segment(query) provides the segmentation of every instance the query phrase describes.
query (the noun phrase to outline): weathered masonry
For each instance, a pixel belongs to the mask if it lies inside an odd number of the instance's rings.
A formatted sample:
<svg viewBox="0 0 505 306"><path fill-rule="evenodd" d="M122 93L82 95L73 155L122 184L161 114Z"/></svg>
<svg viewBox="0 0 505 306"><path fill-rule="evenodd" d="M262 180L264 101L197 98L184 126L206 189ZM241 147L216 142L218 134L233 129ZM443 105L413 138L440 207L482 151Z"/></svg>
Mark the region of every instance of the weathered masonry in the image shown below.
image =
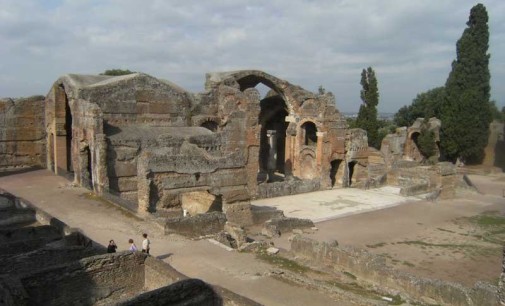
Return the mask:
<svg viewBox="0 0 505 306"><path fill-rule="evenodd" d="M411 179L410 173L424 158L417 149L416 138L424 122L422 118L409 128L401 128L384 139L381 152L369 147L366 132L360 129L349 129L345 119L335 106L335 99L331 93L319 95L260 71L242 71L207 74L204 93L191 93L169 82L141 73L119 76L64 75L54 83L47 96L16 100L6 99L0 101L0 171L35 165L46 167L56 173L70 176L76 184L92 189L99 194L140 213L155 213L161 216L195 203L204 207L204 211L223 211L229 221L245 225L252 222L250 199L272 197L340 187L374 187L386 184L400 185L405 194L440 190L443 184L438 179L440 167L426 168L422 179ZM438 134L439 121L433 117L427 124ZM260 95L259 83L269 90ZM442 171L449 179L454 171Z"/></svg>
<svg viewBox="0 0 505 306"><path fill-rule="evenodd" d="M207 74L204 93L190 93L171 83L140 73L117 77L101 76L66 75L55 82L46 98L45 113L47 144L47 167L57 173L72 173L76 183L88 187L101 194L113 195L126 205L141 212L160 212L181 205L187 194L209 202L225 211L228 217L247 224L250 198L277 196L323 189L335 186L349 186L352 182L366 177L367 154L366 133L350 133L343 117L335 107L334 97L330 94L318 95L260 71L239 71L237 72ZM271 89L263 98L255 87L261 83ZM360 137L355 142L351 137Z"/></svg>

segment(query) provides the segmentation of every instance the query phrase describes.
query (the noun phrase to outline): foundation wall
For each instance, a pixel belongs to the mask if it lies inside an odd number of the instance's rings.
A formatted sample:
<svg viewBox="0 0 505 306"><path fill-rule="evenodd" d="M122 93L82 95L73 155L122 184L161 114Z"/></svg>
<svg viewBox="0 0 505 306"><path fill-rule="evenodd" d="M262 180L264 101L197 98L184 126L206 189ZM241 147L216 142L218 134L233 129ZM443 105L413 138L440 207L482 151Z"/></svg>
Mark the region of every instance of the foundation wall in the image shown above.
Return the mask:
<svg viewBox="0 0 505 306"><path fill-rule="evenodd" d="M45 305L61 305L72 304L89 305L106 298L111 301L120 300L142 290L144 286L144 265L145 255L138 253L125 252L112 255L100 255L83 259L68 265L51 268L20 278L22 284L29 298L29 303Z"/></svg>
<svg viewBox="0 0 505 306"><path fill-rule="evenodd" d="M342 268L351 273L386 288L403 291L416 300L430 299L444 305L497 305L497 287L487 283L479 282L472 288L467 288L457 283L423 278L397 270L386 265L384 258L366 251L349 247L332 246L306 238L296 237L291 243L291 252L296 256L326 269L330 266L337 270Z"/></svg>

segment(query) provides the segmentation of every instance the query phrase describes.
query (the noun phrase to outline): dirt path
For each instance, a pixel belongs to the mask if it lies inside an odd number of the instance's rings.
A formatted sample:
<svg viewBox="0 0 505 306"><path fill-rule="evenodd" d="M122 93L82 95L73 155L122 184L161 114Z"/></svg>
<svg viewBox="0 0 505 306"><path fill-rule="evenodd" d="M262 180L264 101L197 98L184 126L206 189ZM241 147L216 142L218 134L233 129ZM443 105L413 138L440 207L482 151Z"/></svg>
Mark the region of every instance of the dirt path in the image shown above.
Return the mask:
<svg viewBox="0 0 505 306"><path fill-rule="evenodd" d="M115 239L120 251L128 248L127 240L132 237L140 247L142 232L149 233L152 244L152 255L161 258L169 263L175 268L188 276L202 279L210 283L219 285L266 305L329 305L336 304L335 300L318 292L292 286L270 277L272 266L255 259L254 255L227 251L204 240L194 241L175 235L165 236L159 227L136 217L106 202L94 200L86 189L71 186L70 182L45 170L40 170L0 177L0 187L20 197L24 198L69 225L81 229L88 237L105 246L110 239ZM339 300L338 305L349 304Z"/></svg>
<svg viewBox="0 0 505 306"><path fill-rule="evenodd" d="M468 193L456 199L433 202L419 201L374 211L317 223L318 231L306 236L322 241L336 240L341 244L365 248L372 252L385 255L390 264L397 268L421 276L459 282L467 286L473 286L478 279L494 283L500 274L502 257L501 248L505 240L505 198L501 196L505 185L505 175L491 177L471 176L472 180L480 191L487 194ZM351 301L336 301L322 293L285 283L272 277L274 267L255 258L253 254L229 252L204 240L194 241L175 235L165 236L160 227L149 221L145 221L106 202L94 200L86 189L71 186L68 181L44 170L0 177L0 187L29 201L71 226L81 229L87 236L104 245L111 239L115 239L120 249L127 249L127 239L134 238L139 246L142 232L148 232L152 242L152 254L166 261L183 273L229 289L266 305L351 305ZM274 240L276 246L289 249L288 234Z"/></svg>

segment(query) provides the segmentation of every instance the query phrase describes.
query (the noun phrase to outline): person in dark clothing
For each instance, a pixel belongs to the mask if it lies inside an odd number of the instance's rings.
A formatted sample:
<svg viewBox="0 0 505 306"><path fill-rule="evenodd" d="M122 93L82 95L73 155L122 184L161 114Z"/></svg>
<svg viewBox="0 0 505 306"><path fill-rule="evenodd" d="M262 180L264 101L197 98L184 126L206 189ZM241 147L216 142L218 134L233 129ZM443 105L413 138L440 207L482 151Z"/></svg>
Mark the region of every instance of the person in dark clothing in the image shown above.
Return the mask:
<svg viewBox="0 0 505 306"><path fill-rule="evenodd" d="M109 244L107 248L107 253L115 253L117 248L117 246L114 241L115 240L110 240Z"/></svg>

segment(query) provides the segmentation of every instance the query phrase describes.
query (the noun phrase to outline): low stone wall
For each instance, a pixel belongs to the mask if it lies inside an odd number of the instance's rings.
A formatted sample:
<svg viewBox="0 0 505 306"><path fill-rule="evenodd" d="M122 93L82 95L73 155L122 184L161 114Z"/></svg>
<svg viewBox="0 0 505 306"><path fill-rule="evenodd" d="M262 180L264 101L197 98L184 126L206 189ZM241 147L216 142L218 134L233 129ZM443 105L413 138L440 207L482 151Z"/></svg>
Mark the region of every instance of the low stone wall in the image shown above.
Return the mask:
<svg viewBox="0 0 505 306"><path fill-rule="evenodd" d="M117 301L141 291L144 286L144 263L146 255L141 253L124 252L120 253L100 255L86 258L67 265L54 266L19 278L28 297L28 304L36 305L65 305L69 304L80 305L90 305L106 298L111 301Z"/></svg>
<svg viewBox="0 0 505 306"><path fill-rule="evenodd" d="M170 305L200 305L219 306L223 305L222 299L213 289L210 285L198 279L185 279L168 286L164 287L139 295L134 298L118 305L129 306L140 305L147 306Z"/></svg>
<svg viewBox="0 0 505 306"><path fill-rule="evenodd" d="M415 184L403 187L400 190L400 195L405 196L413 196L417 195L431 192L433 188L430 188L430 185L427 183L418 183L420 184Z"/></svg>
<svg viewBox="0 0 505 306"><path fill-rule="evenodd" d="M340 247L297 236L293 240L291 244L291 252L300 259L304 259L311 263L326 268L332 265L335 269L343 268L349 272L379 285L380 287L403 291L414 299L424 301L436 301L436 303L454 305L497 305L497 287L487 283L479 282L472 288L467 288L458 283L422 278L400 271L386 265L386 261L383 257L372 254L366 251L349 247Z"/></svg>
<svg viewBox="0 0 505 306"><path fill-rule="evenodd" d="M19 275L33 272L42 267L46 267L68 263L74 261L87 257L97 255L98 251L97 250L80 246L69 246L71 247L59 248L50 248L48 247L40 249L34 251L13 256L12 255L0 257L0 272L8 274L15 274Z"/></svg>
<svg viewBox="0 0 505 306"><path fill-rule="evenodd" d="M166 263L153 257L150 256L146 258L145 263L145 275L144 288L147 290L153 290L173 283L188 278L184 275L173 268L173 267Z"/></svg>
<svg viewBox="0 0 505 306"><path fill-rule="evenodd" d="M190 237L196 237L208 235L217 233L223 230L225 224L227 220L225 214L220 212L211 212L213 213L200 214L195 216L189 217L185 217L167 218L165 225L165 234L175 233L183 235Z"/></svg>
<svg viewBox="0 0 505 306"><path fill-rule="evenodd" d="M263 234L270 237L279 237L281 234L290 232L294 229L299 229L310 228L314 227L314 223L309 219L289 218L283 217L281 218L274 218L265 222L264 227L262 230Z"/></svg>
<svg viewBox="0 0 505 306"><path fill-rule="evenodd" d="M22 204L15 196L11 194L4 191L0 187L0 227L5 226L11 226L17 224L27 223L31 223L36 221L35 210Z"/></svg>
<svg viewBox="0 0 505 306"><path fill-rule="evenodd" d="M63 243L67 245L71 245L92 246L99 249L105 249L105 247L93 243L93 241L76 229L69 226L60 220L54 217L48 213L38 208L23 198L17 197L6 191L0 188L0 203L7 203L9 212L11 214L20 214L24 216L22 219L17 219L15 223L9 222L10 225L22 223L29 223L37 221L39 223L43 225L48 225L56 229L65 240ZM0 211L4 206L5 205L0 205ZM15 203L11 208L10 203ZM0 226L3 225L0 221Z"/></svg>
<svg viewBox="0 0 505 306"><path fill-rule="evenodd" d="M267 198L283 196L297 194L306 193L321 190L321 185L319 180L285 180L287 181L280 182L266 183L258 185L258 190L256 198Z"/></svg>
<svg viewBox="0 0 505 306"><path fill-rule="evenodd" d="M283 211L275 208L268 208L251 205L251 210L253 218L253 223L256 224L261 224L267 221L268 220L275 218L280 218L285 217Z"/></svg>

